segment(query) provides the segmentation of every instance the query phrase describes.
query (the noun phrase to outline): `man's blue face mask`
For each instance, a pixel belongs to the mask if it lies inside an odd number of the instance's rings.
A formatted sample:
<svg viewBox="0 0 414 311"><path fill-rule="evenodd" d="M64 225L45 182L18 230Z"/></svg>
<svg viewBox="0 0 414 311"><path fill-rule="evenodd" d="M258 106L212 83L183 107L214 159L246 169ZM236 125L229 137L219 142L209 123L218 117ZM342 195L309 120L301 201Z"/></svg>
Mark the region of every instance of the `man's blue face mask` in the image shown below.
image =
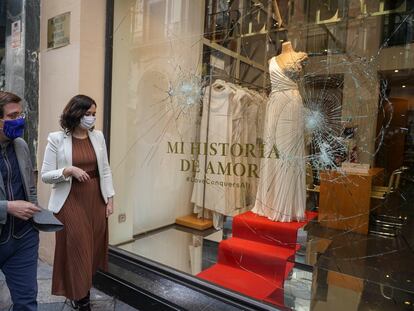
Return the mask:
<svg viewBox="0 0 414 311"><path fill-rule="evenodd" d="M21 117L16 119L10 120L4 120L3 127L3 132L5 136L11 140L13 140L19 137L23 136L25 125L25 117Z"/></svg>

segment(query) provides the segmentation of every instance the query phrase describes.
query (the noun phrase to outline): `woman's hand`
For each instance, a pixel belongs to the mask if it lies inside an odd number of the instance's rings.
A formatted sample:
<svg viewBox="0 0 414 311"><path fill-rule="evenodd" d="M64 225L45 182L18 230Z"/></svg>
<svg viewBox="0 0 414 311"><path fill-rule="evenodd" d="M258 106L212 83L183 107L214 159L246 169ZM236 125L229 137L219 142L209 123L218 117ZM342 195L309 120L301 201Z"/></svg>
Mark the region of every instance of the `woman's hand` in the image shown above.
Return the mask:
<svg viewBox="0 0 414 311"><path fill-rule="evenodd" d="M63 173L66 178L70 176L72 176L75 178L80 182L84 182L90 180L90 176L83 170L77 167L73 166L70 166L72 167L65 168L63 172Z"/></svg>
<svg viewBox="0 0 414 311"><path fill-rule="evenodd" d="M113 197L109 198L108 197L108 202L106 208L106 216L107 218L112 215L114 210L113 203Z"/></svg>

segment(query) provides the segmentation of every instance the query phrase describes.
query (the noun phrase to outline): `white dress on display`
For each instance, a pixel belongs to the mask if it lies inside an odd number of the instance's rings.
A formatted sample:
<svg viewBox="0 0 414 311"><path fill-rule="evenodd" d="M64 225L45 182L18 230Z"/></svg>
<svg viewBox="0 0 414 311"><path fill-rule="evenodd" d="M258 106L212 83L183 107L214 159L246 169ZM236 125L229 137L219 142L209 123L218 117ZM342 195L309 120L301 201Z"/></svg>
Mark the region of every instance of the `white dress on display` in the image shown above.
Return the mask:
<svg viewBox="0 0 414 311"><path fill-rule="evenodd" d="M263 126L264 115L267 99L268 98L256 92L251 92L252 99L246 111L247 135L247 143L254 145L257 150L259 149L259 143L263 140L261 135ZM247 189L246 202L247 206L251 209L255 203L255 201L257 190L258 178L255 176L249 176L244 176L245 181L248 185ZM259 167L260 163L260 158L256 157L250 157L247 159L249 163Z"/></svg>
<svg viewBox="0 0 414 311"><path fill-rule="evenodd" d="M248 192L247 183L252 182L245 177L232 174L211 173L211 169L206 171L206 165L212 165L216 171L220 163L225 167L227 163L233 164L240 163L247 167L248 159L243 156L232 156L228 150L225 156L221 154L210 155L203 152L197 157L199 169L195 176L195 181L191 201L194 205L194 212L201 218L204 204L204 216L208 218L213 217L213 224L216 229L222 228L224 216L235 216L248 210L247 202ZM243 146L249 142L248 114L250 106L255 99L251 91L218 79L213 83L211 87L207 87L203 101L203 110L200 128L200 149L204 150L204 143L221 144L228 144L227 150L233 144L239 144ZM251 118L255 118L257 113L253 110ZM255 142L257 137L249 139ZM206 184L199 181L206 180Z"/></svg>
<svg viewBox="0 0 414 311"><path fill-rule="evenodd" d="M217 79L211 87L207 88L204 96L203 105L203 111L200 129L200 150L204 149L203 145L206 143L231 143L232 124L231 119L230 104L234 95L234 90L223 81ZM199 166L199 172L197 172L195 177L197 181L208 180L206 184L199 182L194 183L191 201L194 205L194 213L196 213L201 217L204 203L206 213L204 216L209 218L208 210L213 213L213 223L215 228L221 228L223 220L223 215L231 214L229 201L230 199L225 188L219 185L210 183L210 181L218 182L224 182L228 181L229 176L223 175L218 175L205 173L206 162L211 164L216 168L220 162L225 163L231 160L228 156L224 156L218 155L212 156L201 154L198 156ZM209 93L211 90L211 99Z"/></svg>
<svg viewBox="0 0 414 311"><path fill-rule="evenodd" d="M306 196L304 130L303 112L304 108L297 84L294 80L299 76L299 68L281 69L273 57L269 64L269 69L272 89L266 111L264 130L265 157L261 159L260 168L260 177L255 205L252 211L271 220L284 222L301 221L305 219ZM278 151L279 158L272 157L268 158L265 156L270 154L271 148L275 145Z"/></svg>
<svg viewBox="0 0 414 311"><path fill-rule="evenodd" d="M234 94L231 104L232 129L231 144L239 144L243 145L247 143L247 123L246 114L248 105L252 98L246 90L239 87ZM246 201L247 191L246 187L231 187L226 189L228 190L230 199L229 204L231 205L232 213L226 216L233 216L247 211L247 206ZM246 168L248 164L247 158L243 156L231 157L232 163L242 163ZM231 182L241 185L246 183L245 179L245 175L239 176L232 175L231 178Z"/></svg>

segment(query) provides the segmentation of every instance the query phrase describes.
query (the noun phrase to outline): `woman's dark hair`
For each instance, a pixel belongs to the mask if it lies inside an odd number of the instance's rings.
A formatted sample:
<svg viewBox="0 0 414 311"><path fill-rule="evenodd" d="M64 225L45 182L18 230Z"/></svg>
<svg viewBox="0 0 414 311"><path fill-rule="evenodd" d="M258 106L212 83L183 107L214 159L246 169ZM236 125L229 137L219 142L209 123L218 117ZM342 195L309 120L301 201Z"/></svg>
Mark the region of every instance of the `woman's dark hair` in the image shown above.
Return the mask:
<svg viewBox="0 0 414 311"><path fill-rule="evenodd" d="M97 106L95 101L91 98L85 95L77 95L70 99L70 100L64 109L62 114L60 118L60 125L64 131L68 134L73 132L76 127L80 124L80 120L91 107L93 105Z"/></svg>

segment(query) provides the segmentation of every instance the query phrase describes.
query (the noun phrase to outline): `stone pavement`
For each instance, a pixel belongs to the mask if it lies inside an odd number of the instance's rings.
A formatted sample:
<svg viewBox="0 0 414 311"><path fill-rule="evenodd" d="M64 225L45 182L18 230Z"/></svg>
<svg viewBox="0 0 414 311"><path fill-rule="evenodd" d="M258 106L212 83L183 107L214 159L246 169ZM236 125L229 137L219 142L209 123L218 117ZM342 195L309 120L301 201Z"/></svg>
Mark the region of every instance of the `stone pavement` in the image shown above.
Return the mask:
<svg viewBox="0 0 414 311"><path fill-rule="evenodd" d="M72 310L68 303L65 305L65 297L56 296L50 295L51 289L52 267L44 262L39 261L38 268L38 288L39 286L38 295L39 311L68 311ZM91 291L91 305L93 311L137 311L137 309L133 308L128 305L93 288ZM4 275L0 272L0 311L9 311L11 304L10 295L7 287L5 283Z"/></svg>

